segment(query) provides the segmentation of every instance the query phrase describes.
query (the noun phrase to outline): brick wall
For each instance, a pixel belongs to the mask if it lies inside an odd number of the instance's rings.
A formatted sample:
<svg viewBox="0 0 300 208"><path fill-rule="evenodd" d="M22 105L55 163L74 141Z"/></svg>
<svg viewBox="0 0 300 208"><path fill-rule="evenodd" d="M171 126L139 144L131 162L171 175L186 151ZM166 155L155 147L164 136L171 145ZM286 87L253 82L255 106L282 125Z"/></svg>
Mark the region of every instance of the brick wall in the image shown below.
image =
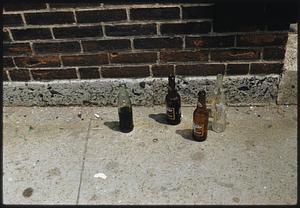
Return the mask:
<svg viewBox="0 0 300 208"><path fill-rule="evenodd" d="M196 3L181 1L177 3L132 3L125 4L111 3L24 3L4 4L3 15L3 81L23 81L69 79L130 78L153 77L164 77L171 73L184 76L207 76L222 73L230 76L252 74L281 74L282 70L286 42L290 23L295 22L296 6L285 4L268 5L263 4L239 5Z"/></svg>

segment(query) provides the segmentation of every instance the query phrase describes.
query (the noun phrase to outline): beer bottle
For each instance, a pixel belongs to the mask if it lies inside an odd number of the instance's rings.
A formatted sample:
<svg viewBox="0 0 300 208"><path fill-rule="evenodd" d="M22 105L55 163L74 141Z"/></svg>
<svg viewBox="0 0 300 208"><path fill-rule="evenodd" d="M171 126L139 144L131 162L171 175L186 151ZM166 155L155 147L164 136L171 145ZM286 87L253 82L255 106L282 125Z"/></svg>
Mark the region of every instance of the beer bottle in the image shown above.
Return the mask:
<svg viewBox="0 0 300 208"><path fill-rule="evenodd" d="M167 122L172 125L176 125L180 123L181 119L181 101L180 96L175 88L175 76L171 75L169 75L168 80L169 81L168 86L168 92L166 96L165 103L166 101L166 106Z"/></svg>
<svg viewBox="0 0 300 208"><path fill-rule="evenodd" d="M214 98L212 106L212 115L213 119L212 126L212 130L218 133L219 133L224 131L226 126L226 108L224 91L223 86L223 76L222 74L218 74L217 77L216 88L215 86L214 93Z"/></svg>
<svg viewBox="0 0 300 208"><path fill-rule="evenodd" d="M125 87L126 86L122 86L119 91L118 98L118 105L119 123L119 127L121 132L127 133L133 130L134 125L133 124L132 106L131 103L128 93Z"/></svg>
<svg viewBox="0 0 300 208"><path fill-rule="evenodd" d="M198 98L197 107L194 112L193 115L193 125L192 132L193 138L197 141L203 141L207 138L208 122L208 115L209 117L208 111L206 107L206 93L204 90L200 90L198 94Z"/></svg>

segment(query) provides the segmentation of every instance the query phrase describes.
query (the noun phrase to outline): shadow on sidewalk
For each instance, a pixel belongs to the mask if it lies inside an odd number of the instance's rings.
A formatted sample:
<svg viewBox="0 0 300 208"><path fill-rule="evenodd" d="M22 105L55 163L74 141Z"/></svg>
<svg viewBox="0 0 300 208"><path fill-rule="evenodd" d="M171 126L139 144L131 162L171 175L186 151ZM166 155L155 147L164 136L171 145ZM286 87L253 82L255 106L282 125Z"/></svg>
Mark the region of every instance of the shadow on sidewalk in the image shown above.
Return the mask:
<svg viewBox="0 0 300 208"><path fill-rule="evenodd" d="M164 113L161 113L157 114L149 114L149 118L151 118L157 122L163 124L169 125L167 122L166 114Z"/></svg>
<svg viewBox="0 0 300 208"><path fill-rule="evenodd" d="M119 132L121 132L119 128L119 122L117 121L113 121L109 122L104 122L104 125L108 127L112 130Z"/></svg>

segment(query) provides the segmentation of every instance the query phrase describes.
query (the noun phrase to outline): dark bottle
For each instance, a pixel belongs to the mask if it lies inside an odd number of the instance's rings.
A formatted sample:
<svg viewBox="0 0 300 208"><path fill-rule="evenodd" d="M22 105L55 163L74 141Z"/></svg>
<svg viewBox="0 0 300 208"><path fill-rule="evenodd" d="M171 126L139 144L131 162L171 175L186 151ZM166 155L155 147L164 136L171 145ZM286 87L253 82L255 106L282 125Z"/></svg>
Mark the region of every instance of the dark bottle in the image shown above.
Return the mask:
<svg viewBox="0 0 300 208"><path fill-rule="evenodd" d="M180 123L181 119L181 101L180 96L175 88L175 76L171 75L170 75L168 79L169 83L168 84L168 93L166 96L165 103L166 101L166 107L167 121L169 124L176 125Z"/></svg>
<svg viewBox="0 0 300 208"><path fill-rule="evenodd" d="M119 123L119 127L121 132L127 133L133 130L134 125L133 124L133 120L132 107L130 99L127 91L123 85L120 89L118 96L118 105Z"/></svg>
<svg viewBox="0 0 300 208"><path fill-rule="evenodd" d="M207 136L208 122L208 118L209 114L207 109L206 106L206 93L204 90L200 90L198 94L198 98L197 107L194 112L193 115L193 126L192 133L194 140L198 141L202 141L206 140Z"/></svg>

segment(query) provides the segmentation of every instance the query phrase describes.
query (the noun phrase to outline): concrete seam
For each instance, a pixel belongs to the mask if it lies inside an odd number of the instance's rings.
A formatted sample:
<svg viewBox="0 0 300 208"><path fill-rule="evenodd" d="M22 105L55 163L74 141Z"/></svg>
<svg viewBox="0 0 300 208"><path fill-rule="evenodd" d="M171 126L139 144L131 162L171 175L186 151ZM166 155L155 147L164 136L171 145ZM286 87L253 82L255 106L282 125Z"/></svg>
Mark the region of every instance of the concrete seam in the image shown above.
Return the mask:
<svg viewBox="0 0 300 208"><path fill-rule="evenodd" d="M76 202L76 203L78 206L80 194L82 182L82 179L84 170L85 160L87 149L89 136L91 124L91 119L90 119L88 127L87 135L86 136L86 140L84 148L83 157L82 163L80 176L80 180L79 184L77 197Z"/></svg>

